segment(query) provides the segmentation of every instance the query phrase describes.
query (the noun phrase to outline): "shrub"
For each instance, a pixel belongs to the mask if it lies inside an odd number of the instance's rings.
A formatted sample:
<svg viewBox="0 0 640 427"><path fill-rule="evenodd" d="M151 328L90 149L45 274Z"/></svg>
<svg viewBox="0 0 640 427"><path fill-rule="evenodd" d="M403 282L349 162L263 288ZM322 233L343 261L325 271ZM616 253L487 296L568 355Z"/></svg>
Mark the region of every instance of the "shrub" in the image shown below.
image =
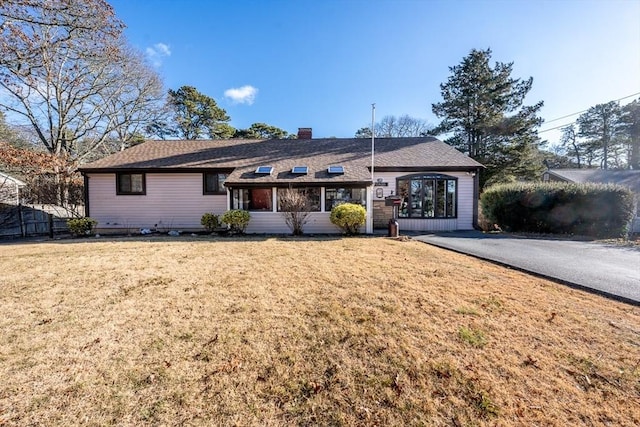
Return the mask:
<svg viewBox="0 0 640 427"><path fill-rule="evenodd" d="M97 221L89 217L85 217L83 218L79 218L71 219L67 220L67 225L70 232L75 236L87 236L93 234L93 229L98 223Z"/></svg>
<svg viewBox="0 0 640 427"><path fill-rule="evenodd" d="M242 210L229 210L224 213L220 218L221 222L227 224L230 228L232 232L243 234L247 227L250 220L250 216L249 212Z"/></svg>
<svg viewBox="0 0 640 427"><path fill-rule="evenodd" d="M625 187L607 184L539 183L522 184L524 183L498 185L491 187L484 192L481 198L482 213L488 222L497 225L505 231L515 231L560 234L584 235L601 238L615 238L625 236L633 213L633 193Z"/></svg>
<svg viewBox="0 0 640 427"><path fill-rule="evenodd" d="M201 220L201 224L207 231L212 232L221 225L220 224L219 216L212 213L206 213L202 215Z"/></svg>
<svg viewBox="0 0 640 427"><path fill-rule="evenodd" d="M282 212L286 224L291 230L293 235L302 235L304 225L308 222L311 208L310 206L309 199L303 190L288 188L282 192L279 201L280 205L279 208Z"/></svg>
<svg viewBox="0 0 640 427"><path fill-rule="evenodd" d="M333 207L330 216L330 221L348 235L355 235L359 233L359 228L366 223L366 211L364 207L358 204L344 203Z"/></svg>

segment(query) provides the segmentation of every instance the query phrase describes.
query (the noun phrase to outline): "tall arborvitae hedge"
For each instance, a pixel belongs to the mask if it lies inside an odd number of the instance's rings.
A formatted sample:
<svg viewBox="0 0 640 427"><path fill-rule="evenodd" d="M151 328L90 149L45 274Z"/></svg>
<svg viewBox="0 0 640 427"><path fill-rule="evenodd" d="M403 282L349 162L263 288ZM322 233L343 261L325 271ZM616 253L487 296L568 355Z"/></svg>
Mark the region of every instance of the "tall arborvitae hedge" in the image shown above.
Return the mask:
<svg viewBox="0 0 640 427"><path fill-rule="evenodd" d="M516 183L492 186L482 194L481 205L484 217L490 224L495 224L505 231L580 235L602 238L614 238L626 236L634 210L634 195L627 187L607 184L539 183Z"/></svg>

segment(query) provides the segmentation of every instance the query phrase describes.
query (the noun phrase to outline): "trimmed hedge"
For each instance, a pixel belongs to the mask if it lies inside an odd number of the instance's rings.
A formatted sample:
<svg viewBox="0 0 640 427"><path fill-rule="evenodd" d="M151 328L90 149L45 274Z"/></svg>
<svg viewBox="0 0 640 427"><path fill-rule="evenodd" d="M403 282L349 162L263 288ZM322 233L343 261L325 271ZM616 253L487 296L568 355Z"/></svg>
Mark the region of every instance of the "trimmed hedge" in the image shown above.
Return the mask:
<svg viewBox="0 0 640 427"><path fill-rule="evenodd" d="M250 215L248 211L240 210L229 210L224 213L220 218L221 222L226 224L230 227L231 231L235 233L244 234L250 220Z"/></svg>
<svg viewBox="0 0 640 427"><path fill-rule="evenodd" d="M77 236L75 237L89 236L94 234L94 229L98 222L92 218L88 217L81 218L76 218L67 220L67 224L68 228L72 235Z"/></svg>
<svg viewBox="0 0 640 427"><path fill-rule="evenodd" d="M361 226L365 224L366 220L366 211L364 207L358 204L348 203L344 203L333 207L330 216L330 221L348 235L357 235Z"/></svg>
<svg viewBox="0 0 640 427"><path fill-rule="evenodd" d="M634 209L634 195L627 187L607 184L541 183L517 183L496 185L487 189L481 196L482 213L489 224L495 224L506 231L580 235L602 238L616 238L626 236Z"/></svg>
<svg viewBox="0 0 640 427"><path fill-rule="evenodd" d="M206 213L202 215L201 220L201 224L207 231L212 232L217 228L220 226L220 220L218 215L211 213Z"/></svg>

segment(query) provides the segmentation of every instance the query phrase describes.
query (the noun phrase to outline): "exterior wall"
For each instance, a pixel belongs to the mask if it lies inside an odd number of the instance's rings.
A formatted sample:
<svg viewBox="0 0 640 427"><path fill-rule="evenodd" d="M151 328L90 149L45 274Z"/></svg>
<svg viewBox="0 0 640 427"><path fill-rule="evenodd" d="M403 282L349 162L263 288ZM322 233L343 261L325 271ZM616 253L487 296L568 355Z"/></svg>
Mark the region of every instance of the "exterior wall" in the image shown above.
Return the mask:
<svg viewBox="0 0 640 427"><path fill-rule="evenodd" d="M97 232L120 231L133 231L143 228L156 229L160 231L178 230L187 231L203 230L200 224L201 215L207 212L222 214L228 209L228 195L203 195L202 173L146 173L146 195L116 195L116 178L114 173L102 174L87 174L89 186L89 215L98 221ZM464 172L451 172L427 171L434 173L441 173L458 178L458 217L453 219L398 219L400 231L436 231L473 229L473 186L474 178ZM384 205L384 197L396 194L396 178L425 171L413 172L375 172L375 181L380 178L389 185L385 187L375 187L373 191L367 190L368 207L367 224L362 228L362 232L372 233L374 220L384 228L392 214L390 208L384 208L374 215L375 206ZM290 233L281 212L250 212L251 220L247 229L247 233ZM338 233L339 231L329 220L330 212L324 212L324 200L325 196L323 187L321 196L322 212L312 212L304 229L305 233ZM383 195L380 199L374 195L377 188L383 188ZM273 206L277 206L275 190Z"/></svg>
<svg viewBox="0 0 640 427"><path fill-rule="evenodd" d="M200 223L201 215L207 212L221 214L227 210L227 195L203 195L203 180L202 173L146 173L146 195L116 195L116 178L114 173L108 174L88 174L89 190L89 215L98 221L97 232L116 231L134 231L141 228L157 229L161 231L178 230L202 230Z"/></svg>
<svg viewBox="0 0 640 427"><path fill-rule="evenodd" d="M282 212L250 212L251 218L247 229L247 233L264 233L289 234L292 232L285 223ZM303 229L305 234L334 234L340 232L338 228L329 221L330 212L314 212L309 215L308 220Z"/></svg>
<svg viewBox="0 0 640 427"><path fill-rule="evenodd" d="M389 185L385 187L375 187L383 189L383 198L374 197L374 202L376 201L384 203L384 197L397 194L396 189L396 178L417 173L440 173L458 178L457 218L449 219L408 219L398 218L399 231L440 231L463 230L472 230L474 227L473 221L474 215L473 201L474 195L474 176L470 175L465 172L453 172L433 170L426 171L422 170L417 171L389 172L374 172L374 182L380 178ZM375 217L375 225L383 223L385 228L390 216L386 218Z"/></svg>

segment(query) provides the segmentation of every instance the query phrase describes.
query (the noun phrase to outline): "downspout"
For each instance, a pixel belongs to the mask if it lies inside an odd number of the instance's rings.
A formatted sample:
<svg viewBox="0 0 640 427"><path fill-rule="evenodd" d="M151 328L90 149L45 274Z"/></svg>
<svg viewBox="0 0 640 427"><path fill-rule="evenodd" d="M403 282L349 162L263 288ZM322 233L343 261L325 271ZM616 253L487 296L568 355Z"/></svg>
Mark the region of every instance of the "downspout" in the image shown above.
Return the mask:
<svg viewBox="0 0 640 427"><path fill-rule="evenodd" d="M81 172L84 182L83 196L84 200L84 213L85 217L90 217L89 191L89 177L83 172Z"/></svg>
<svg viewBox="0 0 640 427"><path fill-rule="evenodd" d="M477 230L481 230L478 222L479 212L479 168L476 168L476 170L472 172L473 176L473 219L472 224L473 228Z"/></svg>

